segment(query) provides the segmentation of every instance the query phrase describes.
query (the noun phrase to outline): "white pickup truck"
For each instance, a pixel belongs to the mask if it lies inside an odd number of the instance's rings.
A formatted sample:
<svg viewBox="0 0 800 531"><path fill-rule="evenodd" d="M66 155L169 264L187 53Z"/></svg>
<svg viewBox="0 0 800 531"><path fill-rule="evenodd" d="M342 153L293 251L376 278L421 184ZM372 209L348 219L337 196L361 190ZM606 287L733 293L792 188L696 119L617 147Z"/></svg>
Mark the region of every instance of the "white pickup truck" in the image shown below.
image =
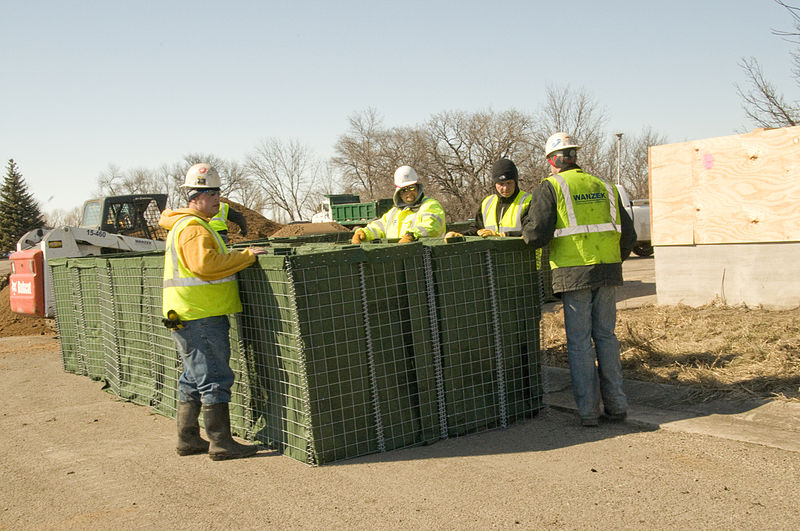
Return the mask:
<svg viewBox="0 0 800 531"><path fill-rule="evenodd" d="M619 192L622 203L632 220L637 234L637 241L632 251L639 256L646 257L653 255L653 248L651 244L649 201L648 199L630 200L626 191L621 185L616 185Z"/></svg>

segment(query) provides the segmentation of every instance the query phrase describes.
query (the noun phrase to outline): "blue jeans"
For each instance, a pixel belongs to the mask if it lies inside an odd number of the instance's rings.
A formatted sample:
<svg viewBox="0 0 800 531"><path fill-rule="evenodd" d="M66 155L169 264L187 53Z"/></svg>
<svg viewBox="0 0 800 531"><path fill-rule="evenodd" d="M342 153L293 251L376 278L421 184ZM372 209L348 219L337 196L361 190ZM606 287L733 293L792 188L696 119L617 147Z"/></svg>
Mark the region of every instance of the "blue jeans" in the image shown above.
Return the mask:
<svg viewBox="0 0 800 531"><path fill-rule="evenodd" d="M574 397L581 418L596 418L599 413L599 404L601 394L606 413L615 414L627 412L627 400L622 387L622 374L619 343L615 334L616 314L615 288L613 286L564 292L560 295L563 303L569 365Z"/></svg>
<svg viewBox="0 0 800 531"><path fill-rule="evenodd" d="M185 369L178 380L178 396L180 401L200 402L207 404L229 403L231 399L231 390L234 380L234 374L229 365L230 355L229 331L230 325L227 315L184 321L184 327L171 332Z"/></svg>

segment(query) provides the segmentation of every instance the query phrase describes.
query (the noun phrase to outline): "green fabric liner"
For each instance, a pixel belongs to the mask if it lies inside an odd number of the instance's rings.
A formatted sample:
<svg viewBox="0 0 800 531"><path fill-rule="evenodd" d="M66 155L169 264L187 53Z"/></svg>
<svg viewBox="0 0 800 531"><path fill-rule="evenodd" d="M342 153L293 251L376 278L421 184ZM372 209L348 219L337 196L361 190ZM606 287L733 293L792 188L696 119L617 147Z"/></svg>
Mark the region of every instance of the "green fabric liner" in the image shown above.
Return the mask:
<svg viewBox="0 0 800 531"><path fill-rule="evenodd" d="M238 274L243 312L231 317L231 366L237 376L232 391L231 414L233 433L279 450L285 455L310 464L322 464L502 426L532 416L543 407L542 363L539 338L542 295L536 253L518 239L498 240L467 237L463 242L447 244L437 238L402 246L391 243L374 243L357 246L308 239L269 241L269 254L259 256L257 263ZM177 381L182 369L170 332L161 324L163 253L135 253L51 261L64 370L106 380L109 392L174 419L177 399Z"/></svg>

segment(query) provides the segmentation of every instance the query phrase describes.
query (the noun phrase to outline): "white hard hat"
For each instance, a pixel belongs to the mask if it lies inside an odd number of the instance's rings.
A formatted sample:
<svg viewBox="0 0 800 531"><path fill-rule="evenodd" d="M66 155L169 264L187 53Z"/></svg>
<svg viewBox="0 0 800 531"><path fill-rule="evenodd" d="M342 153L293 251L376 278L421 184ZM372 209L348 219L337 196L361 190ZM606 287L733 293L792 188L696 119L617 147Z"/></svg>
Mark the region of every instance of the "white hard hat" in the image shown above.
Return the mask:
<svg viewBox="0 0 800 531"><path fill-rule="evenodd" d="M561 132L556 132L547 139L545 146L545 157L548 159L553 152L572 148L578 150L581 146L573 143L567 133Z"/></svg>
<svg viewBox="0 0 800 531"><path fill-rule="evenodd" d="M182 187L187 188L205 189L206 188L221 188L221 182L218 172L209 163L199 163L190 167L185 177L185 181Z"/></svg>
<svg viewBox="0 0 800 531"><path fill-rule="evenodd" d="M394 183L397 188L401 188L415 184L419 181L417 174L412 167L405 165L397 169L394 174Z"/></svg>

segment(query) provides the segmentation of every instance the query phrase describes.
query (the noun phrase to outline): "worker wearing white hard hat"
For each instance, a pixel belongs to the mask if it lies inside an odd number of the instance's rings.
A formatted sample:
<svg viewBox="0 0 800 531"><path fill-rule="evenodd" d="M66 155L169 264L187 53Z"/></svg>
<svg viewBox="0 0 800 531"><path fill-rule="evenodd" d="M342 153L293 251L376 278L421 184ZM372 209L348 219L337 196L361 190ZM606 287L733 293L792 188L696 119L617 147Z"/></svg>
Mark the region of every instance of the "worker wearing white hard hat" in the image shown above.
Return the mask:
<svg viewBox="0 0 800 531"><path fill-rule="evenodd" d="M213 460L247 457L256 453L257 447L238 443L231 437L229 409L234 374L229 365L230 354L228 314L241 312L242 308L235 273L251 265L266 250L258 248L230 252L217 232L208 223L219 210L220 178L211 164L199 163L188 169L183 186L187 195L188 207L175 210L165 209L158 223L169 231L166 242L163 287L163 322L170 330L183 364L183 371L178 380L178 401L176 415L178 434L177 452L181 456L207 452ZM202 411L209 442L201 438L199 430L199 416Z"/></svg>
<svg viewBox="0 0 800 531"><path fill-rule="evenodd" d="M553 292L562 299L573 394L582 426L597 426L601 415L600 404L602 398L604 419L615 421L623 420L627 413L627 399L623 390L619 343L615 334L616 312L615 287L623 284L621 261L629 255L636 240L636 235L632 222L625 209L621 208L619 194L613 185L582 170L577 164L577 153L581 146L572 141L567 133L557 132L546 140L544 152L552 174L534 190L529 213L523 226L523 240L537 249L549 244Z"/></svg>
<svg viewBox="0 0 800 531"><path fill-rule="evenodd" d="M377 239L398 239L400 244L410 243L425 237L435 237L443 235L446 231L445 214L443 209L437 200L424 196L423 187L416 172L411 166L403 165L396 170L394 176L394 182L396 189L393 197L394 207L387 212L380 218L369 223L366 227L357 229L352 238L352 243L356 244Z"/></svg>
<svg viewBox="0 0 800 531"><path fill-rule="evenodd" d="M217 170L207 163L198 163L189 168L185 177L184 183L181 187L187 190L187 199L191 200L201 193L210 193L210 191L219 191L221 187L221 180ZM220 201L218 211L211 219L209 224L222 238L224 242L228 244L228 219L240 226L240 235L245 236L247 232L246 218L227 203Z"/></svg>

